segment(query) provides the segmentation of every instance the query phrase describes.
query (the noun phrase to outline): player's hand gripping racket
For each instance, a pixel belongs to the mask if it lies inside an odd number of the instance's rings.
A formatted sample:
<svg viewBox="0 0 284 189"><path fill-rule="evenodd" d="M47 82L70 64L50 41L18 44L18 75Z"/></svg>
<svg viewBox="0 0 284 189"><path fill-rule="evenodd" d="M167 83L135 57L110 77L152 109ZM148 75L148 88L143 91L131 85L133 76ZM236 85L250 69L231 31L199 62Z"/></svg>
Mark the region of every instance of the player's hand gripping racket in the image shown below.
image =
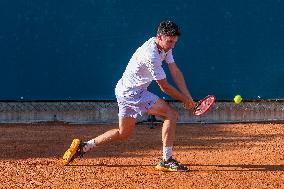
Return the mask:
<svg viewBox="0 0 284 189"><path fill-rule="evenodd" d="M212 106L216 100L216 97L213 95L209 95L199 101L197 103L193 111L193 114L197 116L200 116L207 112Z"/></svg>

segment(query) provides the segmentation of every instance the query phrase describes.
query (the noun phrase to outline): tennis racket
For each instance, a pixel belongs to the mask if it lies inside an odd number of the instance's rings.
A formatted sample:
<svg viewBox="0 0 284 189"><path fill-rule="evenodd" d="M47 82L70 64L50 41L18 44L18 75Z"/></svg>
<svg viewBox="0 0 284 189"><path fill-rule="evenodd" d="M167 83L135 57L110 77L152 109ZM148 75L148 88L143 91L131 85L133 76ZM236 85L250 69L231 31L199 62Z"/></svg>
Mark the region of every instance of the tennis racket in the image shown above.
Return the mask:
<svg viewBox="0 0 284 189"><path fill-rule="evenodd" d="M207 112L212 106L216 100L216 97L213 95L209 95L204 98L198 101L194 109L193 114L197 116L200 116Z"/></svg>

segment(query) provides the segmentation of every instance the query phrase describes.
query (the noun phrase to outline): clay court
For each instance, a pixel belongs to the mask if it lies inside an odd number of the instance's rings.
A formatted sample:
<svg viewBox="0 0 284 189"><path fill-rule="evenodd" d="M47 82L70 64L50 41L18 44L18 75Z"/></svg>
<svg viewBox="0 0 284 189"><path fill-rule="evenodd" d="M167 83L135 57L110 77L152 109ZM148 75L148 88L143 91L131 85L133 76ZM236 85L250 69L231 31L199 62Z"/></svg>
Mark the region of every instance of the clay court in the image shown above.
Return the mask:
<svg viewBox="0 0 284 189"><path fill-rule="evenodd" d="M129 141L112 144L86 154L83 159L78 159L69 166L62 166L61 157L74 137L86 140L116 126L117 125L73 125L61 123L38 123L36 124L18 124L0 125L0 131L1 135L0 140L1 149L0 162L0 168L1 174L0 178L1 188L231 188L284 188L284 124L188 124L178 125L174 154L177 159L190 167L190 171L185 173L169 172L159 172L154 169L161 155L161 124L156 125L154 129L150 129L148 125L137 125L136 133Z"/></svg>

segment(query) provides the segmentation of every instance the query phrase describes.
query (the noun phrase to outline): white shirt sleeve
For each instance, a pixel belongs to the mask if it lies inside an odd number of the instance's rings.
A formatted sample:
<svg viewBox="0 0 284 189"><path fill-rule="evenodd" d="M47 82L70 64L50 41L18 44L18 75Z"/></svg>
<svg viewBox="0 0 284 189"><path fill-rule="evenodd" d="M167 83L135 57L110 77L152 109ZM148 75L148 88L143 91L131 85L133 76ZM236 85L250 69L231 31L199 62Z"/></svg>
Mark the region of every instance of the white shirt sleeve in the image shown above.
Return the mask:
<svg viewBox="0 0 284 189"><path fill-rule="evenodd" d="M168 51L167 54L165 58L165 62L169 64L170 64L175 62L172 54L172 49Z"/></svg>
<svg viewBox="0 0 284 189"><path fill-rule="evenodd" d="M149 59L151 60L146 61L145 65L146 65L151 75L153 80L158 80L165 79L166 77L166 75L162 67L162 63L159 61L154 60L156 59Z"/></svg>

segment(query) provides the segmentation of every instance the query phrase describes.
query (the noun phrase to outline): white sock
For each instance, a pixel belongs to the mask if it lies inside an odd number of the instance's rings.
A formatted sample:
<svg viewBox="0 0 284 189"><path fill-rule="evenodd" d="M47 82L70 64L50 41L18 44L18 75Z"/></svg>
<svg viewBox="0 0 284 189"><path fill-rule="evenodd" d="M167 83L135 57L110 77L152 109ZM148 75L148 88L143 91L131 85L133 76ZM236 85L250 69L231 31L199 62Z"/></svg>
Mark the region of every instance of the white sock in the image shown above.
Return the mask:
<svg viewBox="0 0 284 189"><path fill-rule="evenodd" d="M89 140L83 148L84 153L85 152L89 151L96 146L95 140L94 139L90 139L92 140Z"/></svg>
<svg viewBox="0 0 284 189"><path fill-rule="evenodd" d="M173 147L171 146L169 147L163 147L163 160L167 161L167 160L171 158L173 153Z"/></svg>

